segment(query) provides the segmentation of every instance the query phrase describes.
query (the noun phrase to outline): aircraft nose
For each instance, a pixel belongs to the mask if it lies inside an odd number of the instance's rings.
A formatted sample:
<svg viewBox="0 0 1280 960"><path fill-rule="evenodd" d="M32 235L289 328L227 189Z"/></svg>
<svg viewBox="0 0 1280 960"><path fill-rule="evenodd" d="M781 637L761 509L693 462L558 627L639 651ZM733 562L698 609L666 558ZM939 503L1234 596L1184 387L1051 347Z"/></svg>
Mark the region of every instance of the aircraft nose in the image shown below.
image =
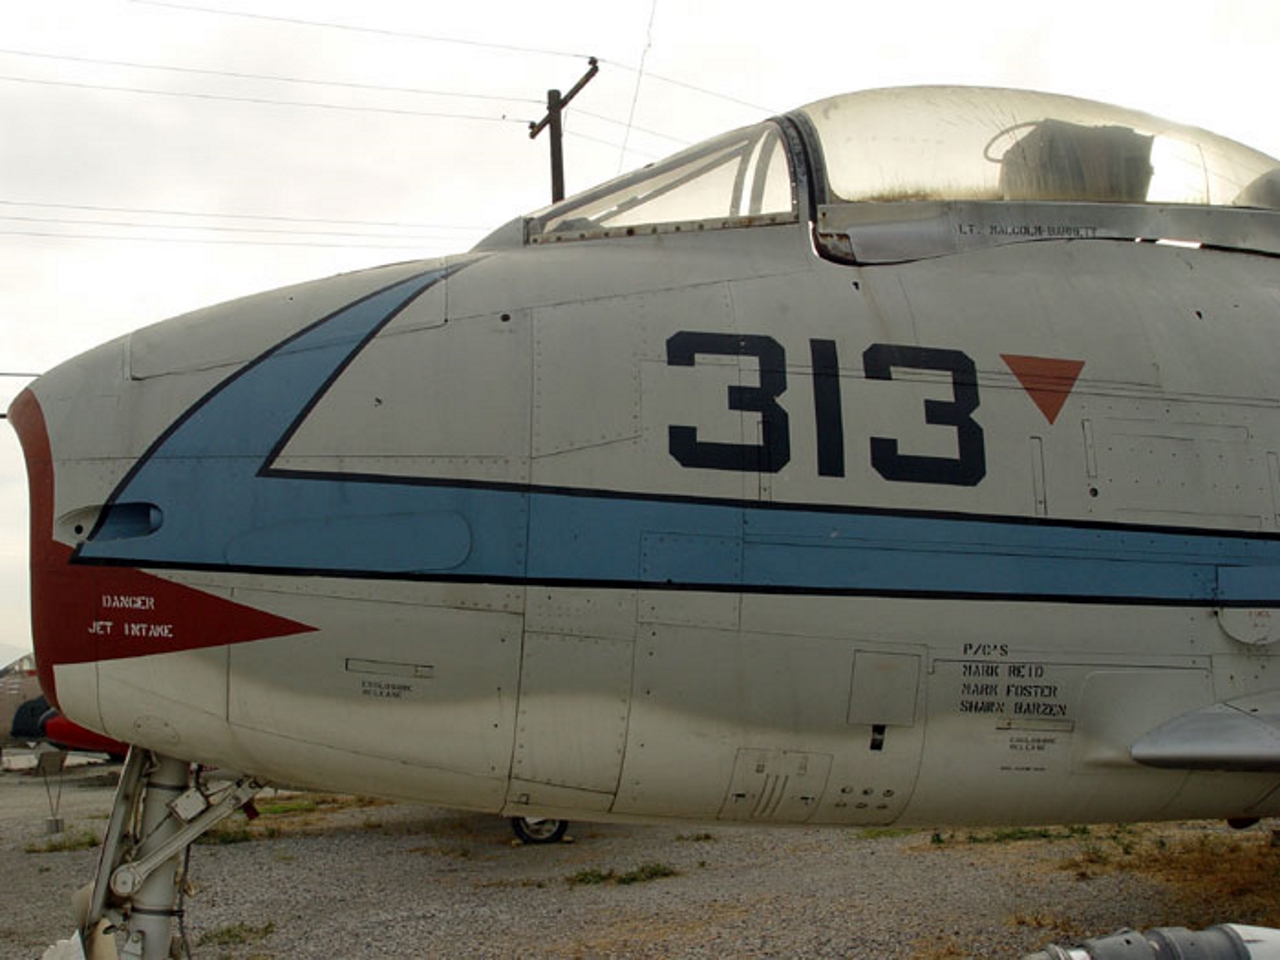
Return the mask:
<svg viewBox="0 0 1280 960"><path fill-rule="evenodd" d="M203 668L157 680L154 666L139 673L130 667L136 660L269 636L307 632L312 627L234 602L221 593L204 591L131 564L84 555L89 543L144 541L164 525L163 511L157 505L118 499L117 492L138 458L130 449L127 423L116 410L137 402L128 383L119 376L121 343L101 348L68 364L89 382L99 375L103 387L115 376L118 391L113 400L106 391L75 391L78 378L61 369L38 380L15 400L7 413L19 436L26 462L29 489L32 635L39 682L49 702L76 724L117 739L152 746L172 745L176 733L166 722L154 719L165 712L148 708L144 695L162 698L185 695L180 687L194 679L215 689L226 689L225 667ZM150 683L174 684L170 690L150 690ZM105 447L115 444L115 456L101 457Z"/></svg>
<svg viewBox="0 0 1280 960"><path fill-rule="evenodd" d="M40 683L49 701L75 722L101 731L110 715L99 690L102 662L181 652L313 629L233 602L223 592L199 590L181 583L176 569L227 563L222 537L230 515L252 510L236 499L234 480L251 459L253 475L301 411L286 404L295 395L319 393L344 359L405 304L447 274L443 262L423 261L358 272L264 293L159 323L88 351L39 378L14 400L8 413L22 446L28 472L33 641Z"/></svg>
<svg viewBox="0 0 1280 960"><path fill-rule="evenodd" d="M132 339L125 337L84 353L39 378L14 400L7 414L20 439L28 475L32 638L40 685L50 703L75 722L94 730L105 731L98 665L105 662L214 645L264 629L260 621L278 619L262 613L247 628L238 605L119 560L84 555L90 544L145 540L164 526L164 509L118 493L154 438L174 416L171 404L189 404L230 364L222 363L213 375L170 376L167 396L157 401L153 387L130 371ZM178 329L174 339L192 344L193 339ZM199 354L199 342L188 354Z"/></svg>

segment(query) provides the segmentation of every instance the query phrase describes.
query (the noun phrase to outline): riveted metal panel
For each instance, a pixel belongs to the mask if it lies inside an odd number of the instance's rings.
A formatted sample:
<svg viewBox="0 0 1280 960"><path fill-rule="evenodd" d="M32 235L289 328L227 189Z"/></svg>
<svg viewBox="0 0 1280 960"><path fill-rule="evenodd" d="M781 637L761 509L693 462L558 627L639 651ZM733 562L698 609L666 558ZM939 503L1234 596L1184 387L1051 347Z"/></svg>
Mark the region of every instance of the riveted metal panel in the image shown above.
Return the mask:
<svg viewBox="0 0 1280 960"><path fill-rule="evenodd" d="M857 650L854 655L848 714L849 724L912 726L916 718L920 671L920 656Z"/></svg>
<svg viewBox="0 0 1280 960"><path fill-rule="evenodd" d="M615 791L624 751L629 707L633 643L602 638L529 633L525 635L512 777L516 779L597 792Z"/></svg>

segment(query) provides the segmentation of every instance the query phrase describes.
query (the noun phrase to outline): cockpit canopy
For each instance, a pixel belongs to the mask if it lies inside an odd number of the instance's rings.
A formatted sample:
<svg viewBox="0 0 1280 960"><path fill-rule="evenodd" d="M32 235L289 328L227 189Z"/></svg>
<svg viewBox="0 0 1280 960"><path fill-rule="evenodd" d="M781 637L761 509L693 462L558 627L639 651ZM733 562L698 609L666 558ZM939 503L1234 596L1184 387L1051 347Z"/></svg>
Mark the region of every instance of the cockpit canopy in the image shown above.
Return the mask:
<svg viewBox="0 0 1280 960"><path fill-rule="evenodd" d="M920 87L879 90L830 98L804 107L800 112L814 126L825 160L829 202L937 200L1058 201L1183 204L1280 208L1280 163L1267 155L1220 136L1131 110L1060 95L990 88Z"/></svg>
<svg viewBox="0 0 1280 960"><path fill-rule="evenodd" d="M538 211L525 220L525 240L531 243L780 223L798 219L806 185L819 205L935 201L1026 201L1254 207L1280 211L1280 161L1216 134L1135 111L1070 97L1028 91L971 87L910 87L847 94L816 102L780 119L733 131Z"/></svg>

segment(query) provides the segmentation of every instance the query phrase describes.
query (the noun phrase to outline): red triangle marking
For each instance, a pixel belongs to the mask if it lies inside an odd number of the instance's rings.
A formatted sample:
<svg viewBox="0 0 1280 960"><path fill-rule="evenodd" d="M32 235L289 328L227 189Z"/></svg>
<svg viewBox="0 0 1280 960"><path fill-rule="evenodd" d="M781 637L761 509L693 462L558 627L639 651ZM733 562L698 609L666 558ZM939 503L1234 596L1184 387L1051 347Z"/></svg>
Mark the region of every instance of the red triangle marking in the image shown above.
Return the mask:
<svg viewBox="0 0 1280 960"><path fill-rule="evenodd" d="M1084 361L1016 355L1001 354L1002 358L1051 425L1054 423L1073 388L1084 365Z"/></svg>
<svg viewBox="0 0 1280 960"><path fill-rule="evenodd" d="M33 627L38 657L52 654L56 663L102 661L232 644L313 631L317 628L133 568L87 565L71 562L71 549L54 541L47 547L51 565L33 570Z"/></svg>

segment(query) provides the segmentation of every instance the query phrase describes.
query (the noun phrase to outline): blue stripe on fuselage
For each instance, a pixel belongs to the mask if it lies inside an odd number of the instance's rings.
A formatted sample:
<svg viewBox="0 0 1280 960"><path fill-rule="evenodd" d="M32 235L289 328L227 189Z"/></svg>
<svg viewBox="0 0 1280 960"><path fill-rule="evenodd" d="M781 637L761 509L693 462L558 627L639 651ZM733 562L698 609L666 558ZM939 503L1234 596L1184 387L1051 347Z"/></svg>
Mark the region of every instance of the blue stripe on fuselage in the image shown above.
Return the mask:
<svg viewBox="0 0 1280 960"><path fill-rule="evenodd" d="M146 503L159 507L163 521L152 534L134 537L93 536L77 551L78 562L123 563L136 566L222 568L320 575L812 593L986 597L1127 603L1280 605L1280 538L1176 529L1107 526L799 505L782 506L596 491L393 477L307 474L271 469L270 462L336 377L391 318L446 274L438 269L396 284L348 306L263 354L204 397L144 455L110 500L114 504ZM1247 569L1247 576L1221 577L1221 567Z"/></svg>

